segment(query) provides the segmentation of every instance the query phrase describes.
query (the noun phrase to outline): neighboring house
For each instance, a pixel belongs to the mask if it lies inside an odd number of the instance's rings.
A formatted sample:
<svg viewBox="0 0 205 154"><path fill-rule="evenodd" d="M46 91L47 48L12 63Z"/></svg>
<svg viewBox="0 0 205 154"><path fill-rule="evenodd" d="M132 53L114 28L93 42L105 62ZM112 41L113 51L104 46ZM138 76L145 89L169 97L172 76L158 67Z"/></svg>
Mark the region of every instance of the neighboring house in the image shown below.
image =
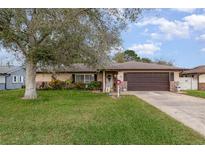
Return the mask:
<svg viewBox="0 0 205 154"><path fill-rule="evenodd" d="M59 68L56 72L56 78L60 80L71 80L74 82L79 82L88 83L92 81L101 81L103 84L102 88L103 92L116 90L116 81L119 80L122 82L121 87L124 91L175 91L177 87L176 88L176 84L179 80L179 75L184 69L172 66L163 65L151 63L146 63L131 61L132 62L118 63L113 63L103 68L98 68L98 69L83 65L84 64L75 64L69 67L65 67ZM51 70L50 72L48 68L44 69L42 68L37 70L36 82L39 86L43 82L47 82L51 81L52 77Z"/></svg>
<svg viewBox="0 0 205 154"><path fill-rule="evenodd" d="M25 69L23 67L11 66L0 66L0 90L12 89L16 89L21 88L25 85Z"/></svg>
<svg viewBox="0 0 205 154"><path fill-rule="evenodd" d="M192 69L187 70L182 72L180 76L180 85L179 85L182 90L190 90L188 89L195 90L205 90L205 65L201 65L203 66L199 66Z"/></svg>

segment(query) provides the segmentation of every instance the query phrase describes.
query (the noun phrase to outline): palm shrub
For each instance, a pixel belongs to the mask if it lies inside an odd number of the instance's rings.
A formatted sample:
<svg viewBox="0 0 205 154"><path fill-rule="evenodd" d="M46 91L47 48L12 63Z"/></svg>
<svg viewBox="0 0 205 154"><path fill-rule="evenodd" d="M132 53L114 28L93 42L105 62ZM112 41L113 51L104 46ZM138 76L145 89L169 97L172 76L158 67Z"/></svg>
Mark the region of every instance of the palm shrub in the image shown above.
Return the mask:
<svg viewBox="0 0 205 154"><path fill-rule="evenodd" d="M93 81L87 84L87 89L90 90L100 90L102 85L102 82L98 81Z"/></svg>

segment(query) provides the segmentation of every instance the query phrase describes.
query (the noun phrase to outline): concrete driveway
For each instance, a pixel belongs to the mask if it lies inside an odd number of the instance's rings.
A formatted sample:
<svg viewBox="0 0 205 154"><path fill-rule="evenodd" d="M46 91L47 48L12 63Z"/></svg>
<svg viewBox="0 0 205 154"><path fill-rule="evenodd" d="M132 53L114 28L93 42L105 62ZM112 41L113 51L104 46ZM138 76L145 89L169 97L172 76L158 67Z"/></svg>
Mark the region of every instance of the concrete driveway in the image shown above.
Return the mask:
<svg viewBox="0 0 205 154"><path fill-rule="evenodd" d="M205 136L205 99L189 96L181 94L171 93L173 92L157 91L135 91L131 92L127 92L130 94L135 95L140 98L164 112L179 121L198 132L203 135Z"/></svg>

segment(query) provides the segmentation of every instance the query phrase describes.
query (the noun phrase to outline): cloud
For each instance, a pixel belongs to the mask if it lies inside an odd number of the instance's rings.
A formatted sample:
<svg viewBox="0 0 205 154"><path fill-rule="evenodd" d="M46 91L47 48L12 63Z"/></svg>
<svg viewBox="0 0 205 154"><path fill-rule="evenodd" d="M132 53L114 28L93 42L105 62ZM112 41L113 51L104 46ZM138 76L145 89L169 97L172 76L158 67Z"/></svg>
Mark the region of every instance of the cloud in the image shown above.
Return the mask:
<svg viewBox="0 0 205 154"><path fill-rule="evenodd" d="M204 30L205 28L205 15L201 14L200 15L198 14L199 15L193 14L194 15L187 16L182 19L190 26L194 28L192 29L199 30Z"/></svg>
<svg viewBox="0 0 205 154"><path fill-rule="evenodd" d="M205 48L202 48L200 51L205 53Z"/></svg>
<svg viewBox="0 0 205 154"><path fill-rule="evenodd" d="M196 9L197 8L174 8L170 10L181 12L189 13L193 13Z"/></svg>
<svg viewBox="0 0 205 154"><path fill-rule="evenodd" d="M163 34L164 37L162 38L167 39L171 39L176 37L183 38L188 38L189 36L189 27L186 23L175 20L176 21L171 21L164 18L152 17L150 18L145 18L143 21L136 24L138 26L144 26L153 25L158 26L159 32Z"/></svg>
<svg viewBox="0 0 205 154"><path fill-rule="evenodd" d="M155 39L160 39L161 37L161 35L157 33L152 33L150 34L151 38L157 40Z"/></svg>
<svg viewBox="0 0 205 154"><path fill-rule="evenodd" d="M138 53L140 54L147 55L151 55L160 50L161 43L160 45L160 43L158 44L150 43L147 43L143 44L135 44L133 45L128 49L133 50Z"/></svg>
<svg viewBox="0 0 205 154"><path fill-rule="evenodd" d="M196 36L196 40L203 41L205 41L205 34L203 34L197 37Z"/></svg>

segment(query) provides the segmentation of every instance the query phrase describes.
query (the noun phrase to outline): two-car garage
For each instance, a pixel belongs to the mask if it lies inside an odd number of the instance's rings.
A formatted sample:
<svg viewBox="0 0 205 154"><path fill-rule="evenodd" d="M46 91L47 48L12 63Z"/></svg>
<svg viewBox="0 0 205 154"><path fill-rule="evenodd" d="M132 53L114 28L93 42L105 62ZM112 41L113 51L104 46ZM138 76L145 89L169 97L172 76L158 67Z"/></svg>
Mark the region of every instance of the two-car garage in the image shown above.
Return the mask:
<svg viewBox="0 0 205 154"><path fill-rule="evenodd" d="M124 73L124 81L127 81L127 90L130 91L168 91L170 90L169 81L169 73L167 72L127 72L129 73Z"/></svg>

